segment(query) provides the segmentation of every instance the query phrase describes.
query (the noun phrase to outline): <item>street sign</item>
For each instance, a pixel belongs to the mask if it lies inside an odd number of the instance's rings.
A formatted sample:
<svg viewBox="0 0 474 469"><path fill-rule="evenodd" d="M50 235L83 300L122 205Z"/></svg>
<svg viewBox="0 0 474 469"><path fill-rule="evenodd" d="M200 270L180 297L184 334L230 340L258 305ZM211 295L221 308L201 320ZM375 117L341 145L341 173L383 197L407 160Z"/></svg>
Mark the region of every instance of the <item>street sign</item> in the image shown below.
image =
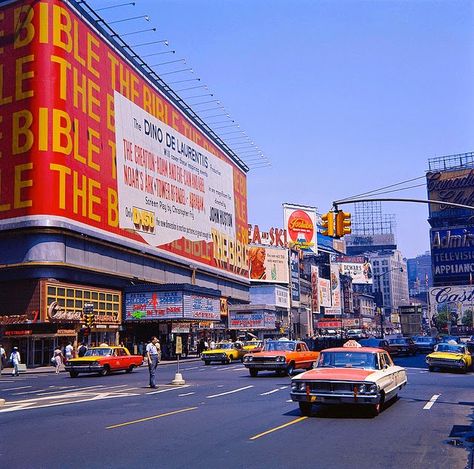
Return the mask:
<svg viewBox="0 0 474 469"><path fill-rule="evenodd" d="M175 351L176 355L181 355L182 353L182 340L181 336L177 336L176 339L176 346Z"/></svg>

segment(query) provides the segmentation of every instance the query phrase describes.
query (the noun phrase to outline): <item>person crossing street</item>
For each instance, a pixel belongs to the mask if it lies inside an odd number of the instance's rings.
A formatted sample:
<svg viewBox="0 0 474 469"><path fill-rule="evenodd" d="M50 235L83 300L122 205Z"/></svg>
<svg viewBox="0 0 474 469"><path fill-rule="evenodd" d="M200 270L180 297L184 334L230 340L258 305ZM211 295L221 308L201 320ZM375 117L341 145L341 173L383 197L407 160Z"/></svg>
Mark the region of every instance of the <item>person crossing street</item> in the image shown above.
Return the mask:
<svg viewBox="0 0 474 469"><path fill-rule="evenodd" d="M146 348L146 352L148 361L149 373L149 386L152 388L156 388L155 376L159 360L159 355L161 351L160 344L157 337L153 336L150 343L147 344Z"/></svg>

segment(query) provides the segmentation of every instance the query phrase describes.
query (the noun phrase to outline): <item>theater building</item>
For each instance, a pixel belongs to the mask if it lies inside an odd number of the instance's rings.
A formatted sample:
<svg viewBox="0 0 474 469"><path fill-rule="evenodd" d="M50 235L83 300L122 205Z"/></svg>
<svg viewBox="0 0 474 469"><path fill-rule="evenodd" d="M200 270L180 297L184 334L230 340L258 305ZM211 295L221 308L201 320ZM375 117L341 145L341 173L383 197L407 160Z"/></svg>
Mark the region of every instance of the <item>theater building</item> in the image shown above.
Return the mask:
<svg viewBox="0 0 474 469"><path fill-rule="evenodd" d="M144 323L126 317L127 296L139 285L160 294L146 296L148 310L162 311L161 302L174 295L183 299L182 313L184 319L190 284L196 289L192 294L210 299L212 315L206 322L220 322L216 299L235 304L249 302L246 175L248 168L151 69L147 68L127 45L79 2L71 0L4 1L0 8L0 258L0 340L8 351L17 344L28 366L47 364L55 346L71 341L106 342L128 341L158 333L160 318ZM94 325L89 329L84 328L84 308L94 311Z"/></svg>

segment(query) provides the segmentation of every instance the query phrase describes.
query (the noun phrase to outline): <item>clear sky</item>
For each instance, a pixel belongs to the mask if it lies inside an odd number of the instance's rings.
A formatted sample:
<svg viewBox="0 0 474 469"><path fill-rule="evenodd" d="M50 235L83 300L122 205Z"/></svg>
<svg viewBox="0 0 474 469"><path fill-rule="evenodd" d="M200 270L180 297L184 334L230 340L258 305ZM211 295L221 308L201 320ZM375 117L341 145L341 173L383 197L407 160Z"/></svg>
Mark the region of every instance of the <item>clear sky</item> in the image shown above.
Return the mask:
<svg viewBox="0 0 474 469"><path fill-rule="evenodd" d="M200 77L240 126L264 152L272 163L271 167L252 170L248 176L249 222L264 228L283 225L282 202L290 202L316 206L322 213L330 209L331 201L426 174L428 157L474 151L474 2L463 0L371 0L136 0L136 6L101 11L104 18L111 20L149 13L151 22L129 21L111 26L124 33L155 25L157 32L126 37L128 44L167 38L176 53L148 59L150 64L172 59L186 58L187 66L179 63L155 68L162 73L192 66L194 71L167 75L168 81ZM424 205L391 203L383 205L384 213L396 213L398 244L405 257L413 257L429 249L428 208ZM426 187L421 187L393 195L426 199ZM89 0L89 4L98 8L126 2L101 0ZM139 49L145 54L167 49L162 44ZM198 89L181 93L183 97L207 93ZM188 102L206 101L193 98Z"/></svg>

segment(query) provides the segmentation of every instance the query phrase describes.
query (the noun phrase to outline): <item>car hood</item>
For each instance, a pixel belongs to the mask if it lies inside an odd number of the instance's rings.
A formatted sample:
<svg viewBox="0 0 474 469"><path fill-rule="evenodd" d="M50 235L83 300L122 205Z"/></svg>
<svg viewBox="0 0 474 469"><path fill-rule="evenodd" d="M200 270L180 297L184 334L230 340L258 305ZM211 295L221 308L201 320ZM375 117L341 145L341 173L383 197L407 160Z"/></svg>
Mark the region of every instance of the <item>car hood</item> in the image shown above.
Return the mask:
<svg viewBox="0 0 474 469"><path fill-rule="evenodd" d="M325 381L329 380L342 381L363 381L371 375L377 372L377 370L370 370L350 368L318 368L306 372L294 378L296 380L300 379L305 380L321 380Z"/></svg>
<svg viewBox="0 0 474 469"><path fill-rule="evenodd" d="M202 352L205 356L207 354L222 353L228 353L234 351L236 351L236 349L223 349L217 348L215 349L209 350Z"/></svg>
<svg viewBox="0 0 474 469"><path fill-rule="evenodd" d="M111 356L88 356L86 357L81 357L70 359L67 361L68 363L85 362L94 362Z"/></svg>
<svg viewBox="0 0 474 469"><path fill-rule="evenodd" d="M462 353L446 352L433 352L426 357L429 358L433 358L448 359L457 360L462 359L464 355Z"/></svg>

